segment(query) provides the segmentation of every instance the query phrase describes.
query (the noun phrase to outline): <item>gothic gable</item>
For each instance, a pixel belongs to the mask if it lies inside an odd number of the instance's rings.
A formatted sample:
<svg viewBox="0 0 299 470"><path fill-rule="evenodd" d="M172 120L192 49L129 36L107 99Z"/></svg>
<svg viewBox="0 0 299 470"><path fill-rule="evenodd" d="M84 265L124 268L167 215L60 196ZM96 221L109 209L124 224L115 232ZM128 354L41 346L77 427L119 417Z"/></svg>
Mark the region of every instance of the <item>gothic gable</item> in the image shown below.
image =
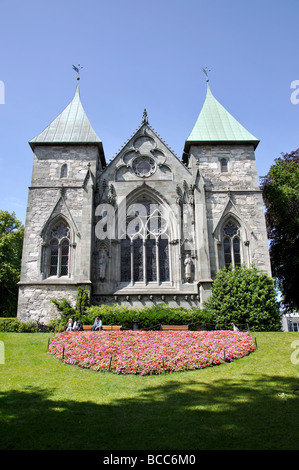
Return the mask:
<svg viewBox="0 0 299 470"><path fill-rule="evenodd" d="M150 181L179 181L183 178L190 178L191 174L187 168L178 158L156 133L146 121L140 127L119 152L105 170L105 175L110 181L121 182L134 181L139 182L143 180Z"/></svg>

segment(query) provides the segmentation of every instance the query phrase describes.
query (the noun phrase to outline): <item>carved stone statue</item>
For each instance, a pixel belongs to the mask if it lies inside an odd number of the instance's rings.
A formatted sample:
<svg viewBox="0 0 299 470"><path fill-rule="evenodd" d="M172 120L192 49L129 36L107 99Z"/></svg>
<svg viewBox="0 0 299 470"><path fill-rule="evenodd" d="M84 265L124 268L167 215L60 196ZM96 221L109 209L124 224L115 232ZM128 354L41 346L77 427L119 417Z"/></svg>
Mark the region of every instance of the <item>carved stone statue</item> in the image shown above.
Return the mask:
<svg viewBox="0 0 299 470"><path fill-rule="evenodd" d="M193 263L191 258L190 254L186 254L185 261L184 259L185 273L185 279L188 283L189 282L191 281L191 277L192 263Z"/></svg>
<svg viewBox="0 0 299 470"><path fill-rule="evenodd" d="M100 279L102 282L105 278L106 274L106 268L108 259L107 252L103 247L100 251L99 266L99 271Z"/></svg>

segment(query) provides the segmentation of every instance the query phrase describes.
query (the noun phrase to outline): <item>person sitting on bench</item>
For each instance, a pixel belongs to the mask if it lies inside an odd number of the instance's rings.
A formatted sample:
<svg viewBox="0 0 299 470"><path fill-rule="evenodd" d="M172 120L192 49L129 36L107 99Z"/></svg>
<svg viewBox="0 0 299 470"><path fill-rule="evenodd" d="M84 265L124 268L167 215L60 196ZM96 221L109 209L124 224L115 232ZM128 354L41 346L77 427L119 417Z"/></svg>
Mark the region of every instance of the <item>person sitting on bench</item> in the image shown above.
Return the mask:
<svg viewBox="0 0 299 470"><path fill-rule="evenodd" d="M96 316L95 321L92 327L92 331L97 331L102 330L102 322L100 318Z"/></svg>

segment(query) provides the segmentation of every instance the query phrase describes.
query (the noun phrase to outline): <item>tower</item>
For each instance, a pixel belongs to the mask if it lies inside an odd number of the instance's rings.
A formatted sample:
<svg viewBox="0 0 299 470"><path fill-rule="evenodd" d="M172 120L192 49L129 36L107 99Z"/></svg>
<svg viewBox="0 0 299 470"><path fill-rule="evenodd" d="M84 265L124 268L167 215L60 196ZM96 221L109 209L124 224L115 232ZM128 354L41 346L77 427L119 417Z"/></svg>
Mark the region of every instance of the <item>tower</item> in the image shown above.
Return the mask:
<svg viewBox="0 0 299 470"><path fill-rule="evenodd" d="M253 263L258 269L271 275L270 263L263 205L262 193L259 188L255 157L255 150L259 141L238 122L214 97L207 82L206 98L195 125L185 143L183 161L190 167L199 171L203 175L208 231L208 241L210 257L211 276L214 277L217 271L225 266L237 266L242 264L248 267Z"/></svg>
<svg viewBox="0 0 299 470"><path fill-rule="evenodd" d="M25 321L42 319L47 322L57 314L56 308L49 299L64 297L74 302L79 284L91 286L91 263L93 216L94 180L97 169L106 165L102 143L90 124L81 102L78 82L74 96L69 104L47 128L29 142L34 153L31 185L29 189L19 290L18 318Z"/></svg>

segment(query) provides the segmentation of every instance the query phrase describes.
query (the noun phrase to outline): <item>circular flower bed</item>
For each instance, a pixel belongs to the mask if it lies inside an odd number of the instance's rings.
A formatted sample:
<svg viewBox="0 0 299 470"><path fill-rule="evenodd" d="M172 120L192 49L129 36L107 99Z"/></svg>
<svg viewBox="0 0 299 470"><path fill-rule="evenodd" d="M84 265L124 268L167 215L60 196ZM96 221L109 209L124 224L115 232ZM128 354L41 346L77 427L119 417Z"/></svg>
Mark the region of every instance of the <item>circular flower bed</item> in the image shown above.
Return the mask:
<svg viewBox="0 0 299 470"><path fill-rule="evenodd" d="M170 331L166 332L158 331L126 331L102 332L67 332L56 334L49 347L49 352L66 363L101 371L110 371L117 374L137 374L144 375L198 369L219 364L224 361L230 361L244 356L255 350L255 343L249 334L241 332L223 331L202 332L194 331Z"/></svg>

